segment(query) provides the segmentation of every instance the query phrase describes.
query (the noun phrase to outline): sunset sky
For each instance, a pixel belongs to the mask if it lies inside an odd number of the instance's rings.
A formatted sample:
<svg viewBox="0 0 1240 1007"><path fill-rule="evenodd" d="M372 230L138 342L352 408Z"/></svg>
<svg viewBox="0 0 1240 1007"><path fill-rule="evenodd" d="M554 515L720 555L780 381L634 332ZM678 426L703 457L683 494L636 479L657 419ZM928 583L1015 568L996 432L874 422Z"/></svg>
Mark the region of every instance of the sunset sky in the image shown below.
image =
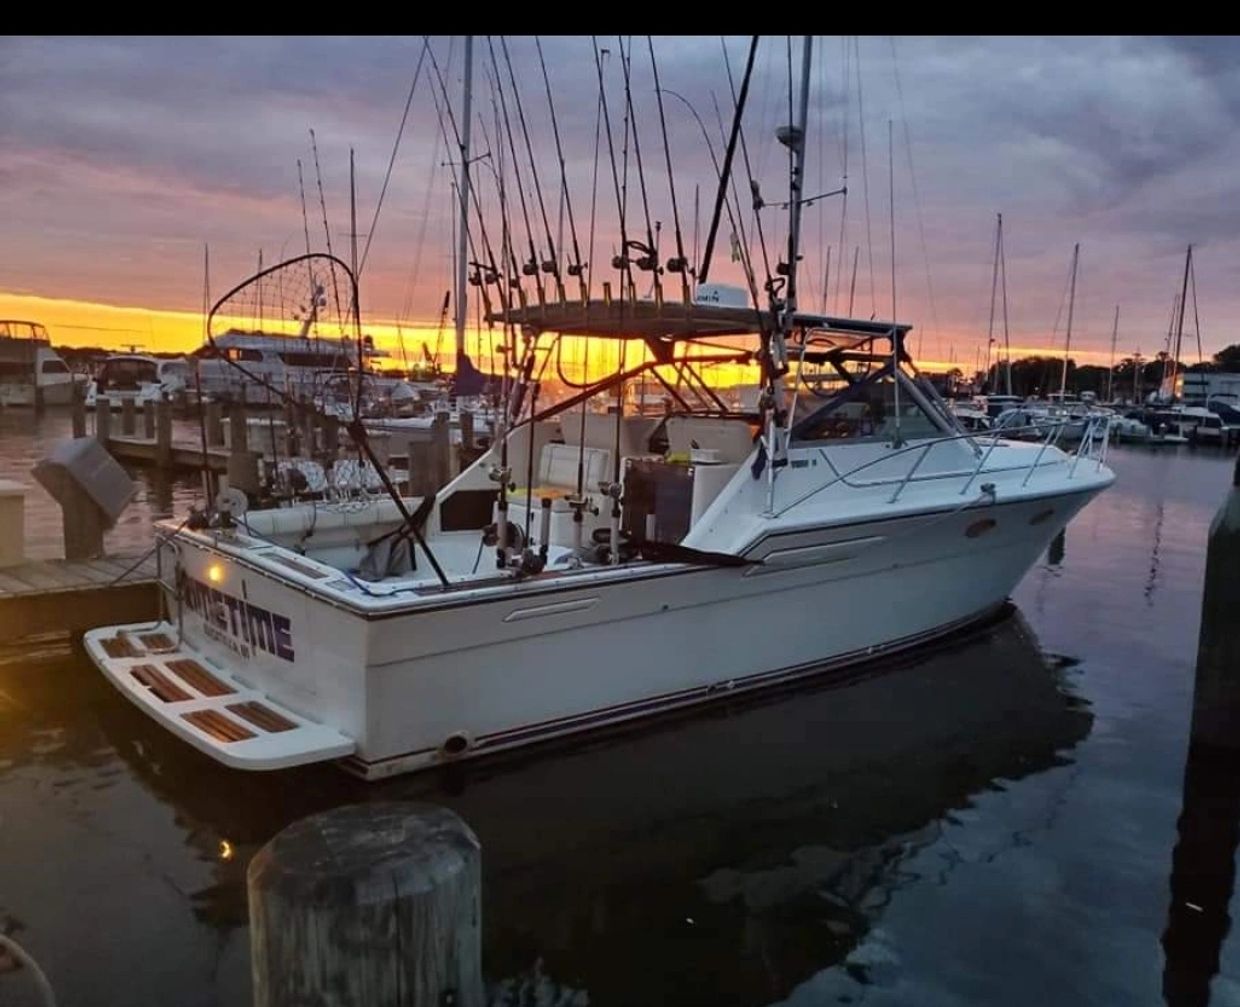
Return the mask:
<svg viewBox="0 0 1240 1007"><path fill-rule="evenodd" d="M995 212L1004 213L1012 342L1017 353L1062 348L1060 312L1073 242L1082 245L1073 345L1079 362L1106 362L1114 305L1121 304L1120 354L1161 349L1188 242L1194 244L1203 341L1207 354L1237 338L1240 189L1240 58L1234 40L1134 39L904 39L818 37L809 122L807 190L837 189L848 157L846 262L861 247L855 314L891 315L888 121L894 137L897 313L920 334L922 358L972 365L987 328ZM34 39L0 38L0 314L44 321L57 342L190 350L202 342L203 244L210 247L212 292L216 295L254 271L261 248L267 263L305 251L296 160L304 163L312 247L326 246L307 130L317 133L331 239L337 253L348 258L348 150L357 150L359 230L368 231L423 39ZM433 345L440 302L449 283L453 215L451 181L435 107L438 84L426 61L361 282L364 320L388 343L396 319ZM589 229L598 85L589 37L542 39L566 151L571 197L583 246ZM761 217L770 243L778 248L786 231L786 158L772 134L787 117L788 55L784 38L771 36L760 47L745 127L750 163L768 205ZM721 148L715 100L728 119L730 98L721 42L714 36L654 39L662 87L689 100ZM632 41L632 92L652 217L663 222L661 258L675 254L668 184L646 38ZM667 97L666 111L682 227L692 252L696 186L703 234L716 187L703 133L681 100ZM533 38L508 39L552 227L561 227L559 170ZM496 188L492 169L512 160L496 131L492 62L485 36L476 38L474 152L491 156L474 174L491 202ZM842 199L833 197L806 209L803 305L820 308L826 247L838 265ZM613 278L617 213L604 141L599 176L595 282ZM618 152L625 104L618 40L608 36L607 97ZM461 39L431 40L454 104L460 100ZM711 279L737 280L726 222ZM629 230L644 232L635 163L630 160ZM735 74L743 67L746 39L727 40ZM519 242L526 241L519 208L510 207ZM506 102L514 99L496 39ZM738 155L737 183L747 193L746 167ZM843 312L832 280L828 309ZM1196 359L1195 337L1187 335L1184 357Z"/></svg>

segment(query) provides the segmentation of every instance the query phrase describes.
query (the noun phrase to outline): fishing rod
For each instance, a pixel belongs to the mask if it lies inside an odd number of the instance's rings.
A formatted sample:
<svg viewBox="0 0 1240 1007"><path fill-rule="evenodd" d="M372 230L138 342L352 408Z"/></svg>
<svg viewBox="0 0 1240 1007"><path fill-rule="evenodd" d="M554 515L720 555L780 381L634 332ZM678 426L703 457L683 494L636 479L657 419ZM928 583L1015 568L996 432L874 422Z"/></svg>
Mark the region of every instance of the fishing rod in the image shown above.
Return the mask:
<svg viewBox="0 0 1240 1007"><path fill-rule="evenodd" d="M625 198L617 165L609 110L607 102L601 52L596 36L591 36L598 79L603 123L607 138L608 151L614 191L618 209L621 241L621 252L613 257L611 265L621 273L625 293L633 287L631 263L628 253L630 247L625 216ZM622 293L621 304L623 309L624 298Z"/></svg>
<svg viewBox="0 0 1240 1007"><path fill-rule="evenodd" d="M652 36L648 35L647 39L655 90L673 214L674 236L676 244L676 256L666 261L667 272L681 275L682 300L688 304L690 298L689 273L691 268L686 257L678 205L676 188L666 121L662 90L660 84L657 60L654 51Z"/></svg>
<svg viewBox="0 0 1240 1007"><path fill-rule="evenodd" d="M561 176L561 188L567 213L574 260L566 265L568 275L578 279L581 298L584 302L588 297L584 273L588 265L582 261L571 198L571 191L567 177L566 165L556 111L545 60L539 37L534 36L546 93Z"/></svg>
<svg viewBox="0 0 1240 1007"><path fill-rule="evenodd" d="M559 259L546 208L523 105L505 37L501 35L501 48L507 68L528 160L530 173L546 236L549 253L549 258L541 262L542 271L552 276L556 285L557 295L561 304L565 299L565 293L559 267Z"/></svg>
<svg viewBox="0 0 1240 1007"><path fill-rule="evenodd" d="M660 264L656 237L652 226L648 195L640 144L640 136L632 99L631 80L631 45L626 53L624 41L621 37L617 42L620 49L626 108L626 122L631 122L634 153L646 230L646 245L634 243L633 247L641 254L633 262L639 269L651 273L656 303L662 303L662 293L660 275L662 271Z"/></svg>
<svg viewBox="0 0 1240 1007"><path fill-rule="evenodd" d="M535 283L540 305L546 303L539 271L539 259L530 218L524 185L521 176L521 169L502 84L499 78L499 68L493 44L488 35L488 45L494 70L494 76L491 82L494 94L498 96L498 109L502 116L504 129L512 159L512 168L518 192L523 222L525 227L529 251L529 259L520 266L521 276L532 278ZM499 128L497 113L497 133Z"/></svg>

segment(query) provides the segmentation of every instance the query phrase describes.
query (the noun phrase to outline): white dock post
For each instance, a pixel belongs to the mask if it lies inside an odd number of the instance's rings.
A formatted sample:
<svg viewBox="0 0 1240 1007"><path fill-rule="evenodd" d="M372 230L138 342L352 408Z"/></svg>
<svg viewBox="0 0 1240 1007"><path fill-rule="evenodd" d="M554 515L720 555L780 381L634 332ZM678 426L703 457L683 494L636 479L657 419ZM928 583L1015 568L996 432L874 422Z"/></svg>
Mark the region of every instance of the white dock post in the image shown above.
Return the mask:
<svg viewBox="0 0 1240 1007"><path fill-rule="evenodd" d="M253 858L247 873L251 928L251 950L255 1007L291 1007L312 1004L384 1005L388 1007L482 1007L484 997L480 961L480 846L471 829L452 811L426 804L390 802L344 806L298 821L277 835Z"/></svg>

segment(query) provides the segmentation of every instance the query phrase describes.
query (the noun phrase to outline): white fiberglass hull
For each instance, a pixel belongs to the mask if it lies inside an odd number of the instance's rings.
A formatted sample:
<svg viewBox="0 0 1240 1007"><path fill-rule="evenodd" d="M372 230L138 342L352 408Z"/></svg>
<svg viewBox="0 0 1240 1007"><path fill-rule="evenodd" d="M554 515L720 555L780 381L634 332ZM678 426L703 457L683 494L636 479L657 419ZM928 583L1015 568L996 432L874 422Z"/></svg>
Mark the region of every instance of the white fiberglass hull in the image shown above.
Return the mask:
<svg viewBox="0 0 1240 1007"><path fill-rule="evenodd" d="M434 604L367 616L183 542L179 556L184 575L199 585L217 584L223 599L206 620L199 600L182 608L184 642L201 658L267 696L279 709L332 728L356 742L348 767L370 778L393 774L597 727L864 660L941 635L996 609L1053 537L1094 493L1082 492L772 536L759 542L750 554L765 564L739 568L660 566L614 579L509 592L486 602ZM238 624L233 608L276 614L279 639L254 632L262 646L249 645L244 616ZM91 654L114 682L125 670L111 667L94 649ZM287 759L249 768L295 764ZM198 746L229 762L205 742Z"/></svg>

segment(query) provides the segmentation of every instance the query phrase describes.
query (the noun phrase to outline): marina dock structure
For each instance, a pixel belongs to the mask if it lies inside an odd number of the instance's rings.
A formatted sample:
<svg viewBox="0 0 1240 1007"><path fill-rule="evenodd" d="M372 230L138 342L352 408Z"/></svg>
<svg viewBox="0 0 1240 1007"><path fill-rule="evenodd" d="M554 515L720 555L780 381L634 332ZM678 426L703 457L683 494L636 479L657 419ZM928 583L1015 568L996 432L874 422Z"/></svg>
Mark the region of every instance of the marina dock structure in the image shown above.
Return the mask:
<svg viewBox="0 0 1240 1007"><path fill-rule="evenodd" d="M137 622L156 619L158 612L155 555L142 556L116 556L80 561L59 560L31 561L0 567L0 642L8 643L24 637L60 632L68 633L76 637L102 620L115 619Z"/></svg>

